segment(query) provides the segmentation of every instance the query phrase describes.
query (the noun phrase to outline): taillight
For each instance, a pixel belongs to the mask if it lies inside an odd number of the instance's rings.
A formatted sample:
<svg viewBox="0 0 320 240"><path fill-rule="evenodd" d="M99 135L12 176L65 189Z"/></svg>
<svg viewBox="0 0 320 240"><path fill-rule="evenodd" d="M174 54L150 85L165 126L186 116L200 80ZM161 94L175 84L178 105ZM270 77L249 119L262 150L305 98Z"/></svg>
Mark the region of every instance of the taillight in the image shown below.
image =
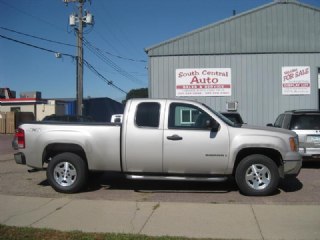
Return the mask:
<svg viewBox="0 0 320 240"><path fill-rule="evenodd" d="M19 128L18 128L15 134L16 139L18 146L18 148L25 148L25 133L23 129Z"/></svg>

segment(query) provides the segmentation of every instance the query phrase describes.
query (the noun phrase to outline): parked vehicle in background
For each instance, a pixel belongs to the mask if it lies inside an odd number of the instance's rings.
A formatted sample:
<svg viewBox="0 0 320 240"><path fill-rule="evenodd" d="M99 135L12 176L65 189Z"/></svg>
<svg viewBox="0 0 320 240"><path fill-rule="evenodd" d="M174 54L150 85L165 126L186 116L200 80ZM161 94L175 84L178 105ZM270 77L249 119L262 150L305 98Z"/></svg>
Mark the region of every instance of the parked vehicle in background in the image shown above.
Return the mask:
<svg viewBox="0 0 320 240"><path fill-rule="evenodd" d="M111 121L109 122L114 123L122 123L123 118L123 114L115 114L111 116Z"/></svg>
<svg viewBox="0 0 320 240"><path fill-rule="evenodd" d="M226 117L230 120L236 124L244 124L244 123L241 116L238 112L221 112L222 115Z"/></svg>
<svg viewBox="0 0 320 240"><path fill-rule="evenodd" d="M203 104L193 101L170 99L132 99L127 101L122 124L104 123L55 123L41 122L21 125L16 134L14 144L19 151L15 155L15 159L18 164L25 164L36 169L44 169L47 162L47 180L56 191L68 193L76 192L82 189L87 181L88 171L108 171L123 173L128 179L151 180L211 181L224 181L233 176L241 192L247 195L270 195L277 189L280 178L297 175L302 165L301 157L298 151L298 137L294 132L283 129L242 125L237 125L220 114Z"/></svg>
<svg viewBox="0 0 320 240"><path fill-rule="evenodd" d="M51 115L44 117L42 121L45 122L93 122L93 119L91 117L87 116L68 115L58 115L52 114L54 115Z"/></svg>
<svg viewBox="0 0 320 240"><path fill-rule="evenodd" d="M276 120L274 124L269 124L266 126L270 126L287 129L291 130L297 133L299 138L299 151L302 156L304 160L313 160L320 159L320 110L290 110L292 111L287 111L279 115Z"/></svg>

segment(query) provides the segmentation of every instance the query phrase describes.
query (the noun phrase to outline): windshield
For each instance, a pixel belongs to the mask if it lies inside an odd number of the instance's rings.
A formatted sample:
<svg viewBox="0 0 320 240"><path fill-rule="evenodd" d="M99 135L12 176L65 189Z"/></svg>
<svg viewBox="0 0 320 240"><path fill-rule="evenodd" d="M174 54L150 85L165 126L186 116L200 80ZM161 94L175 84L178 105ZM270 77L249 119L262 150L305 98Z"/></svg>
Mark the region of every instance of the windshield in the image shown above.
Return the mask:
<svg viewBox="0 0 320 240"><path fill-rule="evenodd" d="M243 124L243 121L239 113L233 112L221 112L222 115L226 117L233 122L237 124Z"/></svg>
<svg viewBox="0 0 320 240"><path fill-rule="evenodd" d="M237 127L237 126L241 126L241 124L236 124L230 120L226 117L224 116L220 113L214 110L205 104L201 104L204 106L213 113L217 116L224 122L230 126Z"/></svg>

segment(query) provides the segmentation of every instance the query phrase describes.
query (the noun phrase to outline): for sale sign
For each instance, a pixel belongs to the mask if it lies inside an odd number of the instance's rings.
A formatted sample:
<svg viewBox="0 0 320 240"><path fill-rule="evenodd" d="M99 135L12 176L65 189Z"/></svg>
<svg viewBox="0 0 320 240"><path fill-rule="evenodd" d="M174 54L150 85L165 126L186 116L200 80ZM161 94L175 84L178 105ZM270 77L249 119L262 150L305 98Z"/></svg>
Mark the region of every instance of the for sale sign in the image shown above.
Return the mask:
<svg viewBox="0 0 320 240"><path fill-rule="evenodd" d="M185 69L176 69L176 96L231 96L231 68L187 68Z"/></svg>
<svg viewBox="0 0 320 240"><path fill-rule="evenodd" d="M310 94L311 88L310 71L310 67L308 66L293 66L289 67L282 67L282 94L285 95L303 95Z"/></svg>

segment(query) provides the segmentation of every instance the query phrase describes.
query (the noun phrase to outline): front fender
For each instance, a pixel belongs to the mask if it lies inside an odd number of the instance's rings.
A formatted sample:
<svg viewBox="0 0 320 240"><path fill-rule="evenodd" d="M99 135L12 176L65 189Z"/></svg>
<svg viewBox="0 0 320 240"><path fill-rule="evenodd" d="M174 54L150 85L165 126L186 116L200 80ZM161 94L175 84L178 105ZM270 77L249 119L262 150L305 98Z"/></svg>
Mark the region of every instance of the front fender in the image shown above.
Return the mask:
<svg viewBox="0 0 320 240"><path fill-rule="evenodd" d="M241 150L246 149L250 150L251 149L263 149L274 150L278 152L281 156L283 159L284 157L284 153L288 152L287 145L283 139L279 137L275 136L260 136L246 135L244 136L240 136L234 137L232 141L230 143L230 159L228 167L230 173L232 172L238 155ZM258 153L256 152L252 151L254 152L252 153Z"/></svg>

